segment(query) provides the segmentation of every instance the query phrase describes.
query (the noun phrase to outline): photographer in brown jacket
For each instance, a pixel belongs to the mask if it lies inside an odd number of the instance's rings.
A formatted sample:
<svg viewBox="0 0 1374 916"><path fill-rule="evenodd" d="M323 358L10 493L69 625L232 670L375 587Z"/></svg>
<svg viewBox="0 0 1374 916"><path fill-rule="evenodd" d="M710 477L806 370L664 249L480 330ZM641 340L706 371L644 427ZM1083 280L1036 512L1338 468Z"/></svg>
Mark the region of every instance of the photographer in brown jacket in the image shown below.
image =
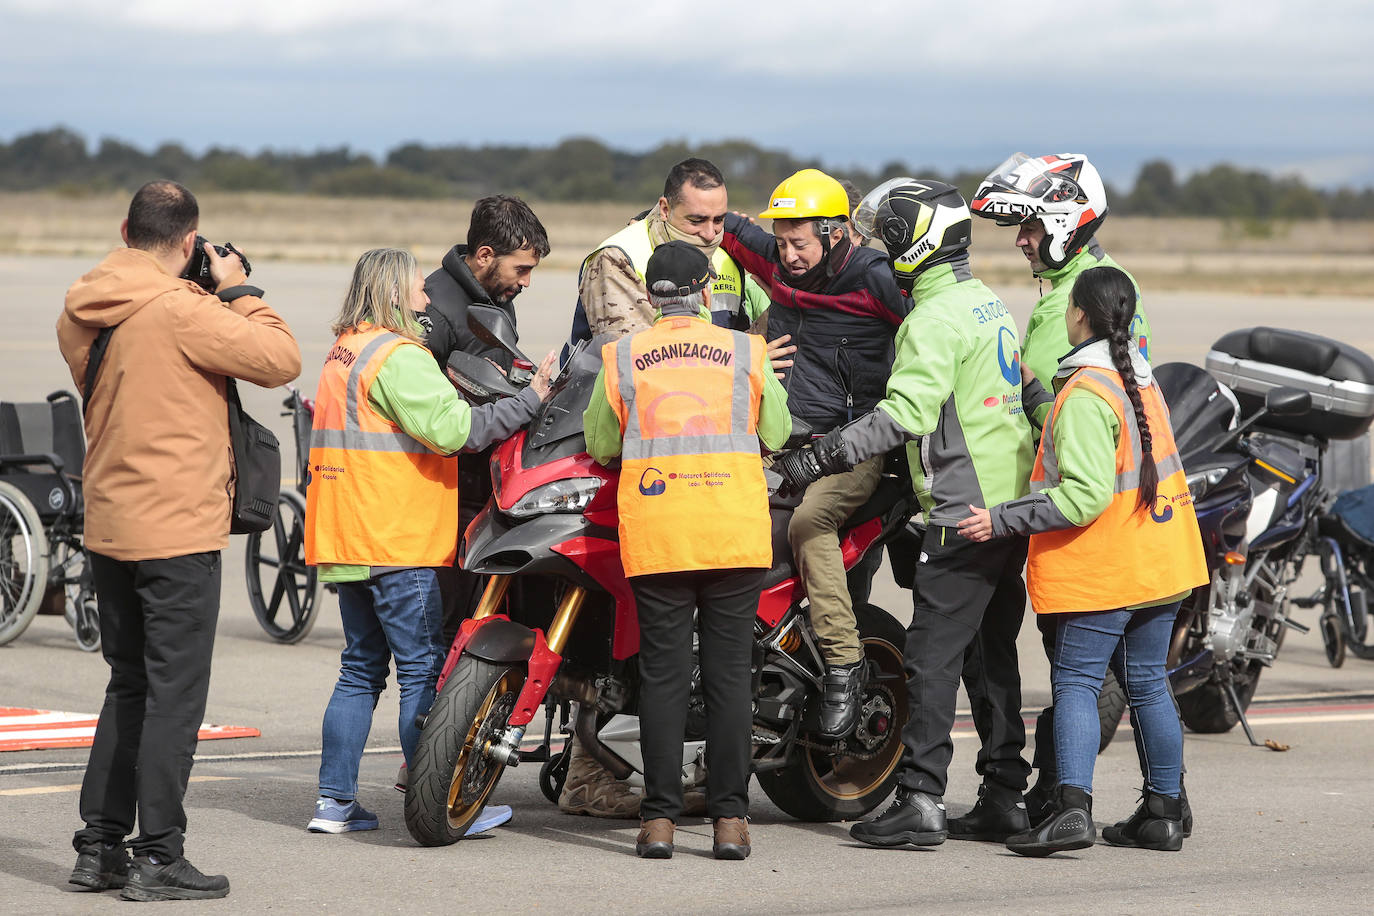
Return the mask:
<svg viewBox="0 0 1374 916"><path fill-rule="evenodd" d="M98 599L103 653L112 670L79 799L84 828L73 837L78 856L70 882L97 890L120 887L128 900L219 898L229 893L225 876L204 876L182 856L186 819L182 803L206 703L220 592L220 552L228 543L230 524L230 449L226 377L266 386L280 386L300 374L300 350L287 325L250 286L238 255L221 256L205 244L215 294L182 277L196 246L199 210L192 192L172 181L153 181L136 192L120 231L128 248L118 249L70 288L57 328L59 347L86 402L87 455L84 466L85 538ZM103 328L115 328L90 392L84 389L91 346ZM124 848L137 814L141 832L128 843L134 858Z"/></svg>

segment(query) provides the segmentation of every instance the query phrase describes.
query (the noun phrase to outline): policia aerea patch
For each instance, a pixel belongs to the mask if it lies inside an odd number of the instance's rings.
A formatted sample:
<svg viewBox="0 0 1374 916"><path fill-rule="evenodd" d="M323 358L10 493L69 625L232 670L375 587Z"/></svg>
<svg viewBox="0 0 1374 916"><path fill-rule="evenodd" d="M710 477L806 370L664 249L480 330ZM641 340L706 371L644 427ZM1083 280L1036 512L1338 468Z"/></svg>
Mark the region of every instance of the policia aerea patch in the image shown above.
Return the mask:
<svg viewBox="0 0 1374 916"><path fill-rule="evenodd" d="M636 357L634 363L636 369L643 370L650 366L657 365L666 361L686 361L693 360L725 366L730 366L733 362L733 351L693 342L665 344L650 350Z"/></svg>

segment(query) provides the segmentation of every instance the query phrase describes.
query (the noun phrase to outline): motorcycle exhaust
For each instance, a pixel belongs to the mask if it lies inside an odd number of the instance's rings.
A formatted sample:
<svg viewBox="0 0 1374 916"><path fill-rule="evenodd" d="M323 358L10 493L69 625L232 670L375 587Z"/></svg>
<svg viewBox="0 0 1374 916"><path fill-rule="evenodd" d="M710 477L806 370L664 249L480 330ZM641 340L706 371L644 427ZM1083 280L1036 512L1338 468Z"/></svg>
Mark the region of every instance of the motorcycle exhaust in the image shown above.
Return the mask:
<svg viewBox="0 0 1374 916"><path fill-rule="evenodd" d="M574 734L584 750L588 753L609 772L618 779L623 780L629 777L634 771L632 767L602 744L596 732L596 721L597 711L595 706L590 704L580 704L574 727Z"/></svg>

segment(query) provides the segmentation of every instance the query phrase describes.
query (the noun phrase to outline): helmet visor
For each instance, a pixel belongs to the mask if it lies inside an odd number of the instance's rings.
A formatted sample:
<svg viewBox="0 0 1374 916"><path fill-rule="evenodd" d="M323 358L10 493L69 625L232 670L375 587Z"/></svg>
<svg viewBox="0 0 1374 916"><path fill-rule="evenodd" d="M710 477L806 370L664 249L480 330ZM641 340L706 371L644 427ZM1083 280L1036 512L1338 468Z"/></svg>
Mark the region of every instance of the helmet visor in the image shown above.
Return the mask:
<svg viewBox="0 0 1374 916"><path fill-rule="evenodd" d="M978 192L980 198L993 191L1012 197L1029 198L1026 202L1040 205L1032 207L1015 207L992 216L999 225L1012 225L1036 218L1042 212L1064 212L1064 206L1084 198L1084 193L1074 178L1057 170L1067 168L1068 162L1056 167L1044 158L1033 158L1017 151L986 177ZM1052 161L1058 157L1046 157Z"/></svg>
<svg viewBox="0 0 1374 916"><path fill-rule="evenodd" d="M906 184L913 183L915 179L903 176L890 179L872 190L865 196L856 208L853 215L853 227L867 242L878 236L877 221L877 213L892 189Z"/></svg>

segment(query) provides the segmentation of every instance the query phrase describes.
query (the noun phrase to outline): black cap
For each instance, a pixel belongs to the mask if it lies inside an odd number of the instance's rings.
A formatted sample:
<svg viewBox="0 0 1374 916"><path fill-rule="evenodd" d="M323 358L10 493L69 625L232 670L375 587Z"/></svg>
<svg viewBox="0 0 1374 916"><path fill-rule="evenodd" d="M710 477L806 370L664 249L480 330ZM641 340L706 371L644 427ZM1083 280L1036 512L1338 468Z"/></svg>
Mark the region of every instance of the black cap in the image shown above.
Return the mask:
<svg viewBox="0 0 1374 916"><path fill-rule="evenodd" d="M684 296L701 291L710 283L713 276L709 260L703 251L684 241L672 240L655 248L648 261L645 272L646 287L652 295L656 281L669 281L677 287L676 295Z"/></svg>

